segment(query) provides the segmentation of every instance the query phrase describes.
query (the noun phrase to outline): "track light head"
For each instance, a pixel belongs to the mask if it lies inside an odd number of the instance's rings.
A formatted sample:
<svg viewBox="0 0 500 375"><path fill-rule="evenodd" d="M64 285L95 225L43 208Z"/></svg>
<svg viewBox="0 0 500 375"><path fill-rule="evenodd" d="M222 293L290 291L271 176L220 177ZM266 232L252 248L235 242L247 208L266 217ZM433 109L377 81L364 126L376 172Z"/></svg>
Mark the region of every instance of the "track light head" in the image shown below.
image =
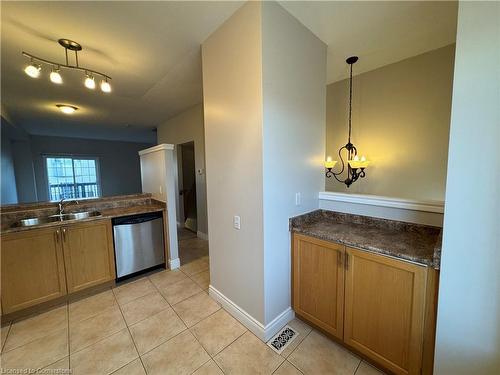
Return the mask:
<svg viewBox="0 0 500 375"><path fill-rule="evenodd" d="M62 84L63 82L63 81L58 68L52 68L52 70L50 74L50 81L56 84Z"/></svg>
<svg viewBox="0 0 500 375"><path fill-rule="evenodd" d="M107 80L107 78L104 80L102 80L100 85L102 92L106 93L110 93L112 89L111 90L111 86Z"/></svg>
<svg viewBox="0 0 500 375"><path fill-rule="evenodd" d="M38 78L40 75L41 71L41 67L39 64L35 64L32 59L30 63L25 69L24 68L25 73L29 76L33 78Z"/></svg>
<svg viewBox="0 0 500 375"><path fill-rule="evenodd" d="M91 74L87 74L84 83L85 87L86 87L89 89L94 90L96 86L94 78Z"/></svg>

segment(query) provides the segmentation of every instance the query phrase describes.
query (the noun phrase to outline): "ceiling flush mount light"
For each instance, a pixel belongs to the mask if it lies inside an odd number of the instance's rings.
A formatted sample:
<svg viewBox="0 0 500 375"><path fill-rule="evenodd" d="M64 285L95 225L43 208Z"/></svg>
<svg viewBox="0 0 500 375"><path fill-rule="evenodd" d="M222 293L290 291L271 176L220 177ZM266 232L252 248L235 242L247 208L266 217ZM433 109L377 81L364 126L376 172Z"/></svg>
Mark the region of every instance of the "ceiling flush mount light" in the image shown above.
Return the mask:
<svg viewBox="0 0 500 375"><path fill-rule="evenodd" d="M40 75L41 67L39 64L35 64L33 60L34 59L31 59L30 63L24 70L27 75L33 78L38 78Z"/></svg>
<svg viewBox="0 0 500 375"><path fill-rule="evenodd" d="M50 81L56 84L62 84L63 81L61 76L59 72L59 68L52 68L52 70L50 74Z"/></svg>
<svg viewBox="0 0 500 375"><path fill-rule="evenodd" d="M360 159L356 148L351 142L351 131L352 125L351 121L352 107L352 74L353 64L358 61L358 56L352 56L347 59L346 62L350 67L349 96L349 106L348 129L348 140L347 144L339 149L338 154L340 158L342 166L340 171L336 173L332 171L337 161L333 161L331 157L327 158L324 164L326 169L326 177L333 177L338 181L345 184L348 187L357 180L365 177L365 168L370 164L363 155ZM345 179L341 179L339 176L345 171L345 163L342 157L342 151L346 149L347 155L347 175Z"/></svg>
<svg viewBox="0 0 500 375"><path fill-rule="evenodd" d="M79 109L78 108L78 107L70 105L64 104L56 104L56 107L62 112L66 114L72 114Z"/></svg>
<svg viewBox="0 0 500 375"><path fill-rule="evenodd" d="M52 67L50 75L50 80L56 84L62 84L63 80L59 70L64 69L83 71L85 75L84 85L90 89L95 89L96 86L94 77L98 76L102 77L101 90L106 93L111 92L111 86L108 81L110 81L111 77L105 74L88 68L80 67L78 60L78 52L84 48L78 43L68 39L59 39L58 42L65 50L65 64L61 64L38 57L23 51L22 54L30 59L30 63L24 70L26 74L33 78L39 78L42 66L40 64L45 64ZM74 64L70 64L68 56L68 50L74 52Z"/></svg>

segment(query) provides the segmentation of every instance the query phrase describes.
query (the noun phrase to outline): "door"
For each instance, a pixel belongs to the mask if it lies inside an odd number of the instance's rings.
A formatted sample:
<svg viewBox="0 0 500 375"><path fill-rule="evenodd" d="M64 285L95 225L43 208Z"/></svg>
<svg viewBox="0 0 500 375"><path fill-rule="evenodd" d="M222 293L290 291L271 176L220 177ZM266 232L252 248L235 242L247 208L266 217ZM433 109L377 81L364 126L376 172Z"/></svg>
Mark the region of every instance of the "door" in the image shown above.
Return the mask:
<svg viewBox="0 0 500 375"><path fill-rule="evenodd" d="M76 225L63 227L62 230L64 257L67 278L68 292L74 292L115 279L115 267L113 249L113 244L111 224L111 220L100 220L92 223L79 223Z"/></svg>
<svg viewBox="0 0 500 375"><path fill-rule="evenodd" d="M1 241L1 253L2 309L3 313L8 313L19 310L66 295L66 286L64 265L61 241L61 231L58 227L46 229L33 229L22 232L3 235Z"/></svg>
<svg viewBox="0 0 500 375"><path fill-rule="evenodd" d="M422 355L422 340L424 316L426 267L355 249L346 248L346 282L344 336L344 342L369 357L395 374L419 374Z"/></svg>
<svg viewBox="0 0 500 375"><path fill-rule="evenodd" d="M342 340L343 330L344 286L344 270L342 262L344 251L344 246L293 233L293 308L298 315L309 321Z"/></svg>
<svg viewBox="0 0 500 375"><path fill-rule="evenodd" d="M197 212L196 189L195 151L194 146L194 142L190 142L179 145L180 155L178 165L180 170L178 174L179 176L179 192L181 196L182 206L183 220L184 227L194 232L197 232Z"/></svg>

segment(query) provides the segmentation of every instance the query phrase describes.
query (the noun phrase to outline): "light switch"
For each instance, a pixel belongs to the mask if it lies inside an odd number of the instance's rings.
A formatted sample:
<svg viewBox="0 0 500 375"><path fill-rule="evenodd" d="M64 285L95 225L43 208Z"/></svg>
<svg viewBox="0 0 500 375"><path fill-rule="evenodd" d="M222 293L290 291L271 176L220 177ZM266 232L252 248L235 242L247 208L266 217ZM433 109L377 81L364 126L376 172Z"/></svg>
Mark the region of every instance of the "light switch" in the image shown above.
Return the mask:
<svg viewBox="0 0 500 375"><path fill-rule="evenodd" d="M300 206L301 204L301 193L299 192L298 191L295 195L295 204L296 206Z"/></svg>
<svg viewBox="0 0 500 375"><path fill-rule="evenodd" d="M238 230L242 229L241 228L241 220L240 216L234 216L233 219L233 227Z"/></svg>

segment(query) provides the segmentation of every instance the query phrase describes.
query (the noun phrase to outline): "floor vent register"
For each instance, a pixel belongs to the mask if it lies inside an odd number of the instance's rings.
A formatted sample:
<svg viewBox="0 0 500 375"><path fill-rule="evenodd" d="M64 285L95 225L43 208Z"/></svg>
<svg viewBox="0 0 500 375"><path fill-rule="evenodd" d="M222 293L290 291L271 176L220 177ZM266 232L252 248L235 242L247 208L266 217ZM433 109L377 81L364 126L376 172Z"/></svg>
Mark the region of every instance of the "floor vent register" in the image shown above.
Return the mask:
<svg viewBox="0 0 500 375"><path fill-rule="evenodd" d="M284 326L275 336L268 341L267 345L273 349L273 350L279 354L281 354L288 345L298 336L298 332L294 330L288 325Z"/></svg>

